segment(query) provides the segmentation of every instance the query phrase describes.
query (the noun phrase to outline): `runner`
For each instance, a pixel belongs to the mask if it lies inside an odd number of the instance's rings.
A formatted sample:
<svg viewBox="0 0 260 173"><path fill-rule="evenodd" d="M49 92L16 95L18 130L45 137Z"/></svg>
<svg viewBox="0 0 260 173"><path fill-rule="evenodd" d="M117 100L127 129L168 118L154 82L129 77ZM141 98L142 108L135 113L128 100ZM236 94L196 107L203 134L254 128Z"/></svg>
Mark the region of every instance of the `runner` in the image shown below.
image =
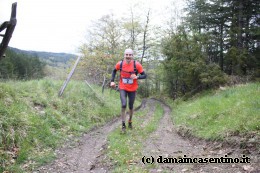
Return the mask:
<svg viewBox="0 0 260 173"><path fill-rule="evenodd" d="M122 131L124 134L126 130L126 127L125 122L126 120L126 115L127 99L128 96L129 115L128 126L131 130L132 128L133 107L135 101L136 91L138 87L138 80L141 79L145 79L146 75L141 64L133 59L133 50L131 49L126 49L124 53L124 60L117 63L112 73L112 76L110 85L111 87L115 87L115 83L114 81L116 74L117 71L120 70L120 80L119 85L120 93L121 105ZM137 74L141 74L139 75L137 77Z"/></svg>

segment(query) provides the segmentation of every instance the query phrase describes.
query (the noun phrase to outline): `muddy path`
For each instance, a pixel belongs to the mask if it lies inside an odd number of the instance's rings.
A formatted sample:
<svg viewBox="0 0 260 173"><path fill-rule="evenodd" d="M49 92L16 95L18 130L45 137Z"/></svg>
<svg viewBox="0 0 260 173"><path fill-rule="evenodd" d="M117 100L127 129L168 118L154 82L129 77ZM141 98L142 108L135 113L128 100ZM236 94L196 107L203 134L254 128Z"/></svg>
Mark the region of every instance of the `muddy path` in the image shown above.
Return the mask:
<svg viewBox="0 0 260 173"><path fill-rule="evenodd" d="M47 165L41 167L37 169L34 173L75 173L98 172L108 172L106 166L103 167L98 164L103 156L103 151L106 147L107 139L108 134L116 128L121 126L121 120L119 116L111 121L105 124L104 126L95 128L89 132L83 135L78 142L72 146L68 145L62 148L55 151L56 156L57 154L57 159L53 162ZM146 105L146 100L143 100L140 106L139 106L134 110L137 111L145 107Z"/></svg>
<svg viewBox="0 0 260 173"><path fill-rule="evenodd" d="M214 144L202 141L188 139L179 135L170 117L171 111L170 107L163 103L154 99L143 100L141 105L136 109L148 109L146 121L141 125L145 126L150 121L149 117L154 110L157 103L161 104L163 108L164 113L155 132L151 134L145 142L145 147L143 150L143 156L158 158L178 158L182 157L203 158L224 157L226 154L228 157L239 158L244 154L242 150L234 148L223 147L218 144ZM34 172L41 173L45 173L49 172L54 173L80 173L93 172L97 173L110 172L114 165L109 165L109 162L106 157L105 152L107 142L107 138L110 132L121 126L121 122L120 118L116 118L103 126L92 130L84 135L82 137L77 144L70 148L66 147L56 151L57 155L57 159L53 162L38 169ZM225 173L232 172L260 172L259 160L259 153L250 153L251 164L236 163L232 164L182 164L160 163L154 163L153 168L148 168L149 172L198 172L202 173L211 172ZM143 164L140 157L140 165L146 168L148 164Z"/></svg>
<svg viewBox="0 0 260 173"><path fill-rule="evenodd" d="M175 172L204 173L228 173L253 172L260 172L259 153L250 153L250 155L243 152L246 150L242 150L238 148L224 147L219 143L211 143L204 141L196 139L189 138L189 139L179 135L170 116L171 108L164 103L160 102L163 107L164 111L163 117L160 121L158 129L151 135L145 143L145 147L143 151L143 155L151 158L151 155L155 160L156 167L149 170L149 172ZM250 158L250 164L246 163L210 163L204 164L196 163L161 163L165 160L169 162L169 158L219 158L224 157L233 158L240 158L244 156Z"/></svg>
<svg viewBox="0 0 260 173"><path fill-rule="evenodd" d="M60 150L55 151L57 154L58 159L57 159L53 162L40 168L36 171L34 172L49 173L82 173L89 172L95 167L95 163L103 149L106 143L106 138L108 134L118 126L119 126L120 122L121 122L119 118L117 118L100 128L97 128L88 133L84 135L76 145L71 148L64 148Z"/></svg>

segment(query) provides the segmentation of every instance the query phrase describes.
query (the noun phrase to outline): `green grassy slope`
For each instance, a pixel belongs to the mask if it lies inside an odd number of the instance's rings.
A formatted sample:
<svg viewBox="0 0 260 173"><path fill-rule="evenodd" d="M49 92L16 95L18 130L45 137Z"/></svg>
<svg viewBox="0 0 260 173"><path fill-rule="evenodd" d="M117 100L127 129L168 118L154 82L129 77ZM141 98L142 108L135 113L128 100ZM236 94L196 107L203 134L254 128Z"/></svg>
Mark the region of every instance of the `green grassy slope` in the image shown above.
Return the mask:
<svg viewBox="0 0 260 173"><path fill-rule="evenodd" d="M98 99L95 94L84 82L70 81L62 96L58 98L58 93L64 81L56 81L44 79L45 80L37 80L21 82L17 81L1 82L0 85L0 172L6 170L14 172L19 172L20 166L24 166L28 170L44 162L50 161L54 157L52 153L55 148L60 147L62 143L73 139L72 136L77 136L89 130L94 126L103 124L110 119L120 114L120 106L119 93L113 90L105 90L103 97L99 87L94 88L95 92L101 94ZM137 100L136 105L140 104Z"/></svg>
<svg viewBox="0 0 260 173"><path fill-rule="evenodd" d="M253 83L251 84L241 85L220 90L215 91L210 94L207 94L185 102L181 101L178 101L172 104L173 110L172 116L174 121L177 126L186 128L190 129L190 132L195 136L207 139L218 139L222 140L227 137L234 135L243 135L249 133L259 135L260 125L260 83Z"/></svg>

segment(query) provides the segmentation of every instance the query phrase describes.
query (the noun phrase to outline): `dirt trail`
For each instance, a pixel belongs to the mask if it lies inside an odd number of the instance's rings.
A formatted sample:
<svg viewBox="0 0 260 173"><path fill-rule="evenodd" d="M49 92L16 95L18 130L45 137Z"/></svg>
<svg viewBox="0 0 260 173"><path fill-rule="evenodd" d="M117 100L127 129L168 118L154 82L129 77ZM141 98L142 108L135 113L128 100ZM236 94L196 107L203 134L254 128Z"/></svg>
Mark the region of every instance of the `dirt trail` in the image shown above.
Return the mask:
<svg viewBox="0 0 260 173"><path fill-rule="evenodd" d="M84 134L83 136L77 144L78 145L71 147L73 148L65 147L54 152L57 154L58 159L51 163L47 165L41 167L33 172L36 173L80 173L93 172L97 173L108 172L106 166L100 166L100 162L103 158L102 150L104 150L106 146L107 142L107 137L110 132L113 131L116 127L120 126L121 120L120 118L115 118L115 119L105 124L104 126L94 129L88 133ZM146 105L146 100L143 100L140 106L135 109L136 111L145 107Z"/></svg>
<svg viewBox="0 0 260 173"><path fill-rule="evenodd" d="M239 158L243 155L242 150L231 148L225 148L218 144L216 146L210 145L206 142L192 141L179 136L170 117L171 110L170 107L162 103L161 104L164 110L164 115L159 124L158 128L149 138L146 142L145 148L143 152L143 156L151 157L151 156L157 159L161 156L161 158L182 158L186 157L193 158L206 158L225 157L226 154L229 157L235 158ZM251 164L242 163L238 163L228 164L230 163L220 164L215 163L207 164L186 164L164 163L155 163L157 168L150 169L150 172L160 172L164 171L173 172L181 172L198 173L196 172L205 173L213 173L211 172L221 173L260 172L260 166L258 162L259 156L257 153L250 156ZM162 159L156 160L160 162L164 159Z"/></svg>
<svg viewBox="0 0 260 173"><path fill-rule="evenodd" d="M40 168L36 171L34 172L48 173L46 172L53 173L82 173L91 172L91 170L95 168L95 163L104 147L106 143L106 139L109 133L117 127L120 123L121 122L119 118L118 118L103 126L103 127L95 129L88 133L84 135L80 141L77 146L75 146L71 149L63 149L60 151L56 151L56 153L59 153L58 158L57 160L50 164ZM107 171L101 169L96 171L97 172L105 172Z"/></svg>
<svg viewBox="0 0 260 173"><path fill-rule="evenodd" d="M143 156L158 158L160 155L164 158L175 157L177 158L186 156L191 158L210 157L223 157L227 154L230 157L240 157L243 153L234 149L217 146L208 145L207 143L190 141L178 135L172 122L170 117L171 109L166 105L154 99L148 99L143 101L141 106L136 109L145 108L149 110L146 116L148 116L154 111L155 106L158 102L162 104L164 111L163 117L160 121L158 129L151 135L145 143L145 147L143 151ZM110 169L114 166L104 162L108 162L105 155L103 154L107 143L107 137L111 131L120 126L120 118L118 118L99 128L97 128L86 134L81 138L79 143L71 148L66 148L56 151L58 159L53 162L38 169L35 173L80 173L93 172L97 173L110 172ZM174 164L166 163L168 164L157 163L155 168L151 168L149 172L160 172L164 171L171 172L217 172L221 173L236 172L257 172L257 168L260 168L258 163L259 155L255 154L251 156L251 164ZM144 127L150 120L149 116L143 123ZM142 162L142 167L147 167Z"/></svg>

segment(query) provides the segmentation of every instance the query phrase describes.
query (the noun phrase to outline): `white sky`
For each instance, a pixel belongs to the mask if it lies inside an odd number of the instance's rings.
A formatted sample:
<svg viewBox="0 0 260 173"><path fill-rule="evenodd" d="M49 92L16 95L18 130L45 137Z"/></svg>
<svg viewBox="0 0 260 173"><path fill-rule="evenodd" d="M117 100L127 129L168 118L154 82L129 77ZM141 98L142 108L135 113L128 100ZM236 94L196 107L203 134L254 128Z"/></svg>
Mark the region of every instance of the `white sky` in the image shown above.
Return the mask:
<svg viewBox="0 0 260 173"><path fill-rule="evenodd" d="M116 15L121 14L127 10L129 6L127 2L132 2L133 0L0 0L0 24L5 21L9 20L11 12L11 6L13 2L17 2L17 24L10 42L9 46L25 50L30 50L56 52L76 53L78 48L84 41L87 28L93 20L98 19L103 15L107 14L112 11ZM162 10L172 0L134 0L136 1L144 1L155 8Z"/></svg>

